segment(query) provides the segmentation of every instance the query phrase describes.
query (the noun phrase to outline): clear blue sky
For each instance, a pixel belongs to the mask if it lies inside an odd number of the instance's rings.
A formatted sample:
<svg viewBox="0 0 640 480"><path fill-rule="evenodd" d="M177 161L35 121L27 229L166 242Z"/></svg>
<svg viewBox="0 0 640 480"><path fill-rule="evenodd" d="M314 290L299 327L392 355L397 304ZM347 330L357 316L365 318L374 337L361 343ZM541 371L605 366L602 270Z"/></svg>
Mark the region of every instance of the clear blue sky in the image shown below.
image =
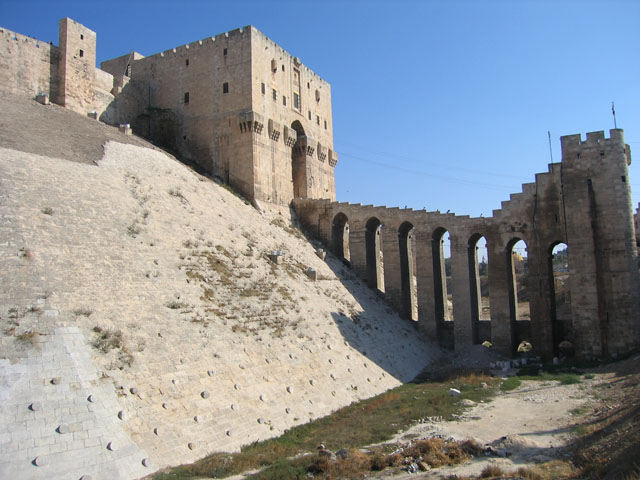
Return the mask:
<svg viewBox="0 0 640 480"><path fill-rule="evenodd" d="M98 32L98 62L135 50L148 55L251 23L302 61L332 85L335 149L341 155L336 172L337 200L414 208L487 216L539 172L547 171L549 152L547 131L551 131L554 161L560 159L559 136L613 128L610 102L615 101L618 124L636 156L630 174L632 187L640 193L640 0L562 1L355 1L143 1L68 1L0 0L0 26L57 44L57 19L68 16ZM640 195L634 193L634 208Z"/></svg>

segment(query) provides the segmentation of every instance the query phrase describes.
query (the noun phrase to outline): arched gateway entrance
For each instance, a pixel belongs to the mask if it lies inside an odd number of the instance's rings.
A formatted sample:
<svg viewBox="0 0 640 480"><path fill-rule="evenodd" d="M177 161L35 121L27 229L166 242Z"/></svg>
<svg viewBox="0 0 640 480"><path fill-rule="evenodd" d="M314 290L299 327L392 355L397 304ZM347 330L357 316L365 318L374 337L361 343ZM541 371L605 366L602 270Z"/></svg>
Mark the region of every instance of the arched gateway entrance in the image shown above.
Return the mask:
<svg viewBox="0 0 640 480"><path fill-rule="evenodd" d="M293 190L294 198L307 198L308 184L306 158L306 135L302 125L299 121L295 121L291 124L291 128L297 132L297 140L292 150L292 170Z"/></svg>

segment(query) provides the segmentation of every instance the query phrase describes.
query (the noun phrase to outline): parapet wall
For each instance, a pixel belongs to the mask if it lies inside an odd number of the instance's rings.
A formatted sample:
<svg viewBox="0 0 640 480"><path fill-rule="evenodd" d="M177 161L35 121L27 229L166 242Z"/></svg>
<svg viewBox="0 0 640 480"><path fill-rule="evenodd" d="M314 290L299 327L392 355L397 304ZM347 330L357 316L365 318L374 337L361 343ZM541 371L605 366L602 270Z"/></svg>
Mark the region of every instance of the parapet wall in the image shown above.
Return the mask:
<svg viewBox="0 0 640 480"><path fill-rule="evenodd" d="M52 100L57 98L58 86L58 64L59 50L56 46L0 27L0 89L8 92L32 97L39 94L48 94Z"/></svg>

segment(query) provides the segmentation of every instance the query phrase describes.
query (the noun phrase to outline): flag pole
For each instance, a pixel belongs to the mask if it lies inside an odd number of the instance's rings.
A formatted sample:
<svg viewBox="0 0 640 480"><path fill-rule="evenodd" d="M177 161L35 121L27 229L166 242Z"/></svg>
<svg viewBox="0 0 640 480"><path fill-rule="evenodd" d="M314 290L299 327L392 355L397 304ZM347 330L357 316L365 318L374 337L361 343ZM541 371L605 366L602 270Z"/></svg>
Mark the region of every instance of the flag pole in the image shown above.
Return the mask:
<svg viewBox="0 0 640 480"><path fill-rule="evenodd" d="M614 102L612 102L612 113L614 121L614 128L617 129L616 115L615 112Z"/></svg>
<svg viewBox="0 0 640 480"><path fill-rule="evenodd" d="M548 137L549 145L550 155L551 163L553 163L552 145L551 140L551 135L549 130L548 132Z"/></svg>

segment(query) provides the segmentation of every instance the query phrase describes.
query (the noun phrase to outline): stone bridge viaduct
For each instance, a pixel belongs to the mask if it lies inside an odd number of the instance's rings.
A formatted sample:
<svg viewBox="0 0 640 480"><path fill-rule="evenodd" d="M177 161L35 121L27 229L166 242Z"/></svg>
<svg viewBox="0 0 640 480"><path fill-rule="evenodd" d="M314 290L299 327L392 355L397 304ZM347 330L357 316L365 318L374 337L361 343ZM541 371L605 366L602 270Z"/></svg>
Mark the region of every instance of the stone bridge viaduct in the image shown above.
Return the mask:
<svg viewBox="0 0 640 480"><path fill-rule="evenodd" d="M387 300L422 331L445 346L461 351L489 339L494 348L507 355L515 355L519 341L530 340L535 353L548 359L558 354L560 342L568 341L576 358L617 356L639 345L640 282L628 170L631 158L621 129L614 129L606 139L603 131L588 133L585 141L578 135L561 137L562 162L549 164L548 172L537 174L533 183L524 184L521 193L516 193L488 218L473 218L451 214L336 202L314 199L295 199L293 204L298 217L309 234L321 240L337 255L344 258L358 275L383 294ZM556 312L552 251L560 242L568 246L570 315L561 320ZM520 240L526 242L530 320L519 318L513 247ZM487 240L490 321L481 320L480 287L477 257L477 245L482 236ZM445 232L450 234L453 321L447 315L447 291L442 243Z"/></svg>

